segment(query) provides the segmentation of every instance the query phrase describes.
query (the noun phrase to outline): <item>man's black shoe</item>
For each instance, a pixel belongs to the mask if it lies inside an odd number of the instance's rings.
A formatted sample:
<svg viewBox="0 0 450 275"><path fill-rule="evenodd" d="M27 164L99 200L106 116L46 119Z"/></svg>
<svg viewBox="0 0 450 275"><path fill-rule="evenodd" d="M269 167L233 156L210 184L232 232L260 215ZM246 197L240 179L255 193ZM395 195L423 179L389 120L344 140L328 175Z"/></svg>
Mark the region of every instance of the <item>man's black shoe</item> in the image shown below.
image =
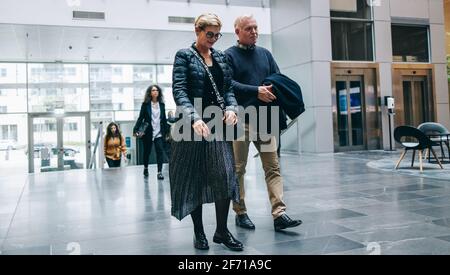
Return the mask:
<svg viewBox="0 0 450 275"><path fill-rule="evenodd" d="M204 250L208 250L209 248L208 242L204 233L202 232L203 233L194 234L194 240L193 238L194 247L197 249Z"/></svg>
<svg viewBox="0 0 450 275"><path fill-rule="evenodd" d="M146 168L144 168L143 175L146 177L148 177L149 173L148 174L148 169Z"/></svg>
<svg viewBox="0 0 450 275"><path fill-rule="evenodd" d="M277 231L288 228L293 227L295 227L303 223L302 222L301 220L293 220L286 214L282 214L282 215L274 220L274 225L275 231Z"/></svg>
<svg viewBox="0 0 450 275"><path fill-rule="evenodd" d="M240 215L236 215L235 221L237 226L248 229L255 229L255 226L250 219L247 214L242 214Z"/></svg>
<svg viewBox="0 0 450 275"><path fill-rule="evenodd" d="M242 251L244 247L242 243L233 237L233 235L228 231L227 231L223 233L219 233L216 231L213 238L213 242L220 244L222 243L231 250L236 251Z"/></svg>

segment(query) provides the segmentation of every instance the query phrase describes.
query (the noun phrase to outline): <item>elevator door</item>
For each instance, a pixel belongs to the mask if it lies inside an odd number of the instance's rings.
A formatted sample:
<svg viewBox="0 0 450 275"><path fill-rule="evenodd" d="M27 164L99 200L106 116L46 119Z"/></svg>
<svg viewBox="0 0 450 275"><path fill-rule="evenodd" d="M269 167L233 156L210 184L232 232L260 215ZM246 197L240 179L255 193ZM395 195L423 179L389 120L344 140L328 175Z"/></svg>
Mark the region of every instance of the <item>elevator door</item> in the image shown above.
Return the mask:
<svg viewBox="0 0 450 275"><path fill-rule="evenodd" d="M338 76L336 79L336 92L337 124L338 144L340 151L353 150L361 150L365 149L364 128L364 109L363 105L364 99L364 86L362 76Z"/></svg>
<svg viewBox="0 0 450 275"><path fill-rule="evenodd" d="M435 121L434 95L432 82L433 76L433 70L431 69L401 68L402 67L393 69L393 95L395 99L395 106L394 127L405 125L416 127L422 123Z"/></svg>
<svg viewBox="0 0 450 275"><path fill-rule="evenodd" d="M403 91L403 95L404 121L405 125L408 125L416 127L422 123L427 121L431 121L430 113L428 109L429 103L427 89L426 77L409 76L411 77L403 77L402 85Z"/></svg>

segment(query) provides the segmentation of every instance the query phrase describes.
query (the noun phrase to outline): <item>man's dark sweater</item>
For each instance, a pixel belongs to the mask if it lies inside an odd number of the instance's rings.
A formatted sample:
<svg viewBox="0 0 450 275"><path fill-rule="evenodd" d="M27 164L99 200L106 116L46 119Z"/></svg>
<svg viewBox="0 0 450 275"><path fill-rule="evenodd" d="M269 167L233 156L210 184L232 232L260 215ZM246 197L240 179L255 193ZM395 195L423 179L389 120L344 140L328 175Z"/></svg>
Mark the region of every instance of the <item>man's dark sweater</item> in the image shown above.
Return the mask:
<svg viewBox="0 0 450 275"><path fill-rule="evenodd" d="M261 86L265 78L275 73L279 73L279 69L271 53L267 49L256 46L252 49L243 49L236 46L232 46L225 51L225 52L229 59L233 72L233 79L232 84L235 96L239 105L246 107L251 105L255 106L259 106L260 102L257 97L258 95L258 86Z"/></svg>

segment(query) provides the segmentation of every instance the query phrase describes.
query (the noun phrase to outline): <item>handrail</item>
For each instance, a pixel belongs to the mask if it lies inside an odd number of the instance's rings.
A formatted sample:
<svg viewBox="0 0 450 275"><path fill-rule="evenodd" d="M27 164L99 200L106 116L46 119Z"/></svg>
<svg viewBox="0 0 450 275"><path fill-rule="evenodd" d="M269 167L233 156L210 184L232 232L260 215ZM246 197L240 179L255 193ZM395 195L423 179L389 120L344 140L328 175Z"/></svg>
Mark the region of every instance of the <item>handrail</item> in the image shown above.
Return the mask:
<svg viewBox="0 0 450 275"><path fill-rule="evenodd" d="M101 135L101 134L103 130L103 121L99 122L98 132L95 143L94 150L92 150L92 154L90 159L90 163L89 164L88 169L92 169L95 165L95 157Z"/></svg>

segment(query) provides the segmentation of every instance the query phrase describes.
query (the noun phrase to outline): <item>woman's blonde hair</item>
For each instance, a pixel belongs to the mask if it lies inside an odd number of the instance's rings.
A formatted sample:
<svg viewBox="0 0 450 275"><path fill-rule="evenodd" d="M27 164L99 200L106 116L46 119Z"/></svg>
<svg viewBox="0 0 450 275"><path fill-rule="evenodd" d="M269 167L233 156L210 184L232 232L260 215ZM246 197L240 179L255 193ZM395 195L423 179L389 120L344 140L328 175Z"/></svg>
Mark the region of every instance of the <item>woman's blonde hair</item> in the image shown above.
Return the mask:
<svg viewBox="0 0 450 275"><path fill-rule="evenodd" d="M197 17L194 24L195 24L195 28L204 29L209 26L217 26L220 28L222 27L222 23L218 16L216 14L210 13L203 13Z"/></svg>

